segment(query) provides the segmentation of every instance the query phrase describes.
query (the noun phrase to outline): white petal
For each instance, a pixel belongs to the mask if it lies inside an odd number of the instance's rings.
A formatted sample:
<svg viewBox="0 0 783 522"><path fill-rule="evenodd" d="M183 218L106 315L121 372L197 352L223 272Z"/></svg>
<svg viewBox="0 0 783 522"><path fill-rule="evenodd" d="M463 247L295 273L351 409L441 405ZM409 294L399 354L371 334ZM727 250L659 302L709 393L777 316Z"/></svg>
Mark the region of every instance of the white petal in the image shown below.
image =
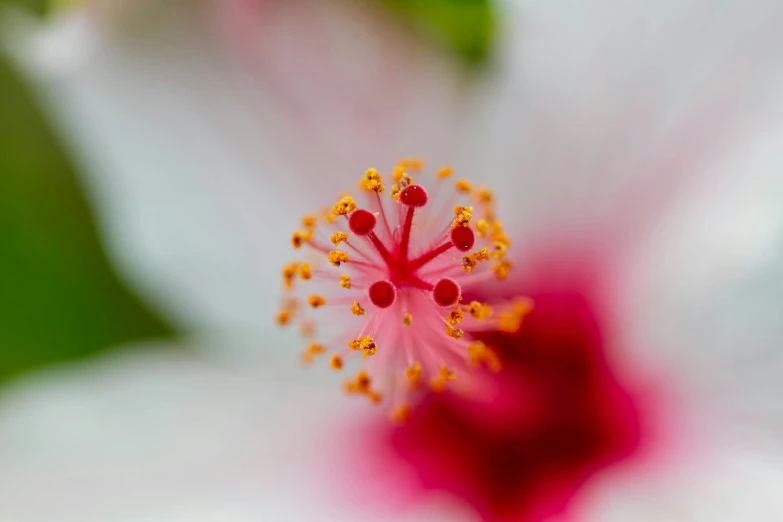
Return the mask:
<svg viewBox="0 0 783 522"><path fill-rule="evenodd" d="M87 11L79 11L47 28L13 44L37 83L68 144L72 146L98 213L110 252L124 273L144 295L183 326L194 328L270 325L279 289L278 271L285 262L289 236L303 213L329 205L339 192L352 188L364 169L375 164L386 169L398 156L424 154L436 160L454 136L450 130L461 93L450 69L398 31L385 29L387 21L369 10L318 1L308 8L285 10L280 39L269 42L275 61L267 68L236 57L218 34L211 3L175 3L153 11L145 21L118 28ZM313 42L289 38L307 22L324 32L331 45L313 46ZM306 64L292 60L304 54L328 70L321 76L312 76ZM75 37L92 45L69 58L62 50L71 48ZM294 85L295 103L302 111L294 111L283 94ZM368 100L369 121L357 99ZM61 30L63 23L77 30ZM274 89L282 81L283 93Z"/></svg>
<svg viewBox="0 0 783 522"><path fill-rule="evenodd" d="M194 521L237 522L265 520L367 520L367 513L334 501L325 488L326 480L338 481L354 470L352 462L335 463L330 457L336 452L338 435L347 444L339 425L358 415L372 414L372 406L347 400L335 384L335 374L325 369L302 370L293 363L263 357L251 363L217 357L226 347L204 349L199 343L189 346L138 346L79 365L66 366L34 375L5 389L0 399L0 486L3 499L3 519L19 522L67 522ZM466 520L455 515L454 503L436 500L411 515L410 520ZM386 520L384 513L372 513L373 520Z"/></svg>

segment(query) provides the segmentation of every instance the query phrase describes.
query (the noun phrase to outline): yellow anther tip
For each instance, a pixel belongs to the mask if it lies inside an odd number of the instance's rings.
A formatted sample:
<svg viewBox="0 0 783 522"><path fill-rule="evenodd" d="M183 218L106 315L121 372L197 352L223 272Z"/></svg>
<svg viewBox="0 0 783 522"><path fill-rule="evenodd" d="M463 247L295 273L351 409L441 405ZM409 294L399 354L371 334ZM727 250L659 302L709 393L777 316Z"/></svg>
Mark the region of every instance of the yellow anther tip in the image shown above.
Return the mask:
<svg viewBox="0 0 783 522"><path fill-rule="evenodd" d="M317 295L312 295L308 298L308 301L309 305L313 308L318 308L326 304L326 300L321 296Z"/></svg>
<svg viewBox="0 0 783 522"><path fill-rule="evenodd" d="M354 301L353 305L351 307L351 311L354 315L359 316L363 316L365 315L365 311L358 302L359 301Z"/></svg>

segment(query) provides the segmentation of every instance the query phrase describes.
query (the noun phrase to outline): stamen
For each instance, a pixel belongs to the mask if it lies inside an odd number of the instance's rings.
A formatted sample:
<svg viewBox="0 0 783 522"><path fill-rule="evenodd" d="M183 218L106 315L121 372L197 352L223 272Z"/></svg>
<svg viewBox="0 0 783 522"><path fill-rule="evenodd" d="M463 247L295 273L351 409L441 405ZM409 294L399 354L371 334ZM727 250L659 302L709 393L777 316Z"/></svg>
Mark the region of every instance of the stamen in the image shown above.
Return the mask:
<svg viewBox="0 0 783 522"><path fill-rule="evenodd" d="M343 369L344 365L344 363L342 357L338 355L334 355L330 360L330 365L333 369L338 370L338 371Z"/></svg>
<svg viewBox="0 0 783 522"><path fill-rule="evenodd" d="M444 179L449 177L453 175L454 172L452 167L448 166L446 166L442 168L436 174L439 179Z"/></svg>
<svg viewBox="0 0 783 522"><path fill-rule="evenodd" d="M356 203L354 199L349 196L344 196L338 203L333 206L332 211L334 216L346 215L352 212L356 209Z"/></svg>
<svg viewBox="0 0 783 522"><path fill-rule="evenodd" d="M322 306L326 303L325 299L321 296L317 295L311 295L308 299L308 301L309 305L313 308L318 308Z"/></svg>
<svg viewBox="0 0 783 522"><path fill-rule="evenodd" d="M330 236L330 240L335 246L339 246L340 242L345 242L349 239L346 233L339 231L334 233Z"/></svg>
<svg viewBox="0 0 783 522"><path fill-rule="evenodd" d="M302 219L302 223L303 227L310 229L315 227L317 223L317 217L313 215L305 215Z"/></svg>
<svg viewBox="0 0 783 522"><path fill-rule="evenodd" d="M410 326L412 323L412 316L410 313L406 313L403 319L403 322L404 326Z"/></svg>
<svg viewBox="0 0 783 522"><path fill-rule="evenodd" d="M299 277L303 280L310 280L312 277L312 266L308 263L304 263L299 266L299 271L298 269Z"/></svg>
<svg viewBox="0 0 783 522"><path fill-rule="evenodd" d="M459 192L465 194L469 194L472 190L472 186L470 182L466 180L459 180L455 182L455 189Z"/></svg>
<svg viewBox="0 0 783 522"><path fill-rule="evenodd" d="M363 187L368 190L374 191L377 193L381 193L384 191L384 187L382 184L382 178L375 168L371 168L366 171L362 183Z"/></svg>
<svg viewBox="0 0 783 522"><path fill-rule="evenodd" d="M361 316L365 315L365 310L359 305L358 301L354 301L354 302L351 308L351 312L355 315L357 316Z"/></svg>
<svg viewBox="0 0 783 522"><path fill-rule="evenodd" d="M455 326L461 322L464 318L464 314L461 308L458 307L450 311L446 318L447 323L452 326Z"/></svg>
<svg viewBox="0 0 783 522"><path fill-rule="evenodd" d="M350 277L349 275L340 275L340 283L339 283L342 288L349 289L351 288L351 284Z"/></svg>
<svg viewBox="0 0 783 522"><path fill-rule="evenodd" d="M339 267L341 263L348 262L348 254L344 252L337 250L339 251L330 251L328 255L328 259L330 263L334 266Z"/></svg>

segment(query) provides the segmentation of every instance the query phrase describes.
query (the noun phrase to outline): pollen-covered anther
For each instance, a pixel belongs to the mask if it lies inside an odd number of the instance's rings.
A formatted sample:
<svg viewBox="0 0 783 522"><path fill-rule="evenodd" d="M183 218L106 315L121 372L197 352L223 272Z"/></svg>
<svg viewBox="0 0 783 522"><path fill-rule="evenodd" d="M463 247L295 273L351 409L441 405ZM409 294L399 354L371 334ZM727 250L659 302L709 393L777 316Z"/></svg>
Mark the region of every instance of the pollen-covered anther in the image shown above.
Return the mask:
<svg viewBox="0 0 783 522"><path fill-rule="evenodd" d="M498 329L503 332L508 333L515 333L520 330L524 319L533 309L534 304L532 300L525 297L516 299L505 309L498 315Z"/></svg>
<svg viewBox="0 0 783 522"><path fill-rule="evenodd" d="M509 271L511 267L511 263L507 261L504 261L496 263L492 266L492 270L498 280L503 280L507 279Z"/></svg>
<svg viewBox="0 0 783 522"><path fill-rule="evenodd" d="M292 235L291 239L292 245L295 249L300 249L303 244L311 240L313 235L313 229L303 230L295 231Z"/></svg>
<svg viewBox="0 0 783 522"><path fill-rule="evenodd" d="M290 323L293 314L292 311L286 308L282 308L278 313L276 317L276 321L279 325L284 326Z"/></svg>
<svg viewBox="0 0 783 522"><path fill-rule="evenodd" d="M496 372L503 368L499 358L495 351L488 347L485 343L479 341L474 343L469 343L467 347L468 357L470 364L476 366L484 366L490 370Z"/></svg>
<svg viewBox="0 0 783 522"><path fill-rule="evenodd" d="M373 191L377 193L381 193L384 191L384 187L382 184L382 177L375 168L371 168L366 171L363 178L361 182L361 186L366 189Z"/></svg>
<svg viewBox="0 0 783 522"><path fill-rule="evenodd" d="M401 190L399 186L393 184L390 194L391 197L399 202Z"/></svg>
<svg viewBox="0 0 783 522"><path fill-rule="evenodd" d="M318 308L326 304L326 300L321 296L317 295L311 295L308 299L308 304L313 308Z"/></svg>
<svg viewBox="0 0 783 522"><path fill-rule="evenodd" d="M354 315L359 316L364 316L365 314L365 309L361 307L361 305L357 302L359 301L354 301L353 305L351 307L351 311Z"/></svg>
<svg viewBox="0 0 783 522"><path fill-rule="evenodd" d="M474 318L478 320L486 320L492 315L493 309L488 305L483 304L477 301L473 301L468 304L466 308L469 314Z"/></svg>
<svg viewBox="0 0 783 522"><path fill-rule="evenodd" d="M314 335L315 331L315 326L313 322L307 321L303 321L300 325L300 334L304 337L310 337Z"/></svg>
<svg viewBox="0 0 783 522"><path fill-rule="evenodd" d="M454 380L455 376L454 372L445 366L441 366L437 376L432 378L430 382L431 388L436 392L441 392L445 391L447 383Z"/></svg>
<svg viewBox="0 0 783 522"><path fill-rule="evenodd" d="M493 243L493 248L492 257L497 260L502 260L505 256L508 247L505 243L497 241Z"/></svg>
<svg viewBox="0 0 783 522"><path fill-rule="evenodd" d="M393 169L392 178L395 184L403 188L415 183L415 179L408 175L405 165L399 164Z"/></svg>
<svg viewBox="0 0 783 522"><path fill-rule="evenodd" d="M370 234L375 228L377 221L376 216L370 211L363 209L357 209L349 216L349 226L352 232L357 235L362 236Z"/></svg>
<svg viewBox="0 0 783 522"><path fill-rule="evenodd" d="M470 182L466 180L459 180L455 182L455 189L459 192L465 194L469 194L472 190L472 186Z"/></svg>
<svg viewBox="0 0 783 522"><path fill-rule="evenodd" d="M476 192L476 197L480 203L485 204L491 204L494 199L494 195L489 189L485 187L480 187Z"/></svg>
<svg viewBox="0 0 783 522"><path fill-rule="evenodd" d="M345 382L345 388L347 392L365 394L371 391L372 379L366 371L362 370L357 373L353 380L349 380Z"/></svg>
<svg viewBox="0 0 783 522"><path fill-rule="evenodd" d="M298 271L299 263L294 262L285 266L282 271L282 275L285 287L288 289L292 288Z"/></svg>
<svg viewBox="0 0 783 522"><path fill-rule="evenodd" d="M351 288L351 283L350 276L348 275L340 275L339 278L340 278L340 282L339 283L342 288L349 289Z"/></svg>
<svg viewBox="0 0 783 522"><path fill-rule="evenodd" d="M364 358L371 356L375 354L377 350L377 346L374 340L371 336L360 337L360 338L349 341L348 345L352 350L356 351L360 350L364 352Z"/></svg>
<svg viewBox="0 0 783 522"><path fill-rule="evenodd" d="M462 329L456 329L451 326L447 326L446 335L449 337L456 339L461 339L464 333Z"/></svg>
<svg viewBox="0 0 783 522"><path fill-rule="evenodd" d="M405 374L406 378L414 385L418 381L420 377L422 372L422 368L420 363L416 362L410 367L405 369Z"/></svg>
<svg viewBox="0 0 783 522"><path fill-rule="evenodd" d="M392 421L397 424L400 425L407 423L410 418L412 411L411 407L406 404L401 404L394 409L391 416Z"/></svg>
<svg viewBox="0 0 783 522"><path fill-rule="evenodd" d="M312 266L308 263L303 263L298 267L298 272L300 279L305 280L310 280L312 277Z"/></svg>
<svg viewBox="0 0 783 522"><path fill-rule="evenodd" d="M348 196L344 196L338 203L333 206L332 210L332 214L335 216L345 215L349 214L355 210L357 205L355 201L352 197Z"/></svg>
<svg viewBox="0 0 783 522"><path fill-rule="evenodd" d="M341 371L344 366L344 365L342 357L338 355L333 355L330 360L330 364L331 368L339 371L340 369Z"/></svg>
<svg viewBox="0 0 783 522"><path fill-rule="evenodd" d="M476 224L476 232L479 237L486 237L488 231L490 226L488 221L485 219L479 219Z"/></svg>
<svg viewBox="0 0 783 522"><path fill-rule="evenodd" d="M338 250L336 251L330 251L327 257L329 262L335 267L339 267L343 263L347 263L349 259L348 254L342 251Z"/></svg>
<svg viewBox="0 0 783 522"><path fill-rule="evenodd" d="M339 246L341 242L345 242L349 239L348 238L347 234L341 231L339 231L334 233L330 236L330 240L335 246Z"/></svg>
<svg viewBox="0 0 783 522"><path fill-rule="evenodd" d="M489 260L490 256L488 248L485 247L480 249L476 252L467 256L463 256L462 261L462 267L467 273L471 273L472 271L478 263Z"/></svg>
<svg viewBox="0 0 783 522"><path fill-rule="evenodd" d="M301 221L302 222L302 226L308 229L314 228L316 226L317 222L317 217L314 215L304 215Z"/></svg>
<svg viewBox="0 0 783 522"><path fill-rule="evenodd" d="M303 364L309 364L313 361L316 356L325 352L326 350L324 346L320 344L316 343L311 343L308 347L306 351L302 353L301 359Z"/></svg>
<svg viewBox="0 0 783 522"><path fill-rule="evenodd" d="M408 170L416 172L420 171L424 165L424 160L420 158L404 158L398 161L398 165L403 167Z"/></svg>
<svg viewBox="0 0 783 522"><path fill-rule="evenodd" d="M454 171L452 167L450 166L445 166L440 169L437 172L436 176L440 179L444 179L449 177L453 175Z"/></svg>
<svg viewBox="0 0 783 522"><path fill-rule="evenodd" d="M407 312L403 318L403 325L407 327L407 326L411 326L412 322L412 314L408 313Z"/></svg>
<svg viewBox="0 0 783 522"><path fill-rule="evenodd" d="M455 326L459 324L464 318L464 313L460 307L457 307L449 312L446 318L447 323L451 326Z"/></svg>
<svg viewBox="0 0 783 522"><path fill-rule="evenodd" d="M452 223L452 228L460 227L460 226L464 227L468 226L473 214L473 207L456 206L454 209L454 213L456 216Z"/></svg>

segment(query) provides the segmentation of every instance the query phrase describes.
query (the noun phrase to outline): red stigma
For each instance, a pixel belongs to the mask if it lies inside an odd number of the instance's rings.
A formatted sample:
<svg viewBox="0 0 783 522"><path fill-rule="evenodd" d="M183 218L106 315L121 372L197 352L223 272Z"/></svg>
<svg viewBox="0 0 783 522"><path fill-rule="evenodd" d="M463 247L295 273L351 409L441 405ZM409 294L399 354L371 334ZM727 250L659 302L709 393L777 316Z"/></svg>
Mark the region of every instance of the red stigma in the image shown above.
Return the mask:
<svg viewBox="0 0 783 522"><path fill-rule="evenodd" d="M377 220L374 214L367 210L363 209L358 209L351 213L349 220L349 226L351 231L355 234L360 236L364 236L372 232L376 225Z"/></svg>
<svg viewBox="0 0 783 522"><path fill-rule="evenodd" d="M457 250L464 252L469 251L473 246L475 242L475 236L473 230L468 227L459 226L453 229L450 234L451 240Z"/></svg>
<svg viewBox="0 0 783 522"><path fill-rule="evenodd" d="M414 207L423 207L428 202L428 195L426 190L421 185L411 185L401 190L400 200L404 205Z"/></svg>
<svg viewBox="0 0 783 522"><path fill-rule="evenodd" d="M396 290L393 284L388 281L382 280L372 284L369 289L369 298L374 305L380 308L387 308L393 304L396 299Z"/></svg>
<svg viewBox="0 0 783 522"><path fill-rule="evenodd" d="M445 278L438 281L434 287L432 296L434 300L439 306L444 307L451 306L455 304L459 301L461 294L460 286L454 281L451 279Z"/></svg>

